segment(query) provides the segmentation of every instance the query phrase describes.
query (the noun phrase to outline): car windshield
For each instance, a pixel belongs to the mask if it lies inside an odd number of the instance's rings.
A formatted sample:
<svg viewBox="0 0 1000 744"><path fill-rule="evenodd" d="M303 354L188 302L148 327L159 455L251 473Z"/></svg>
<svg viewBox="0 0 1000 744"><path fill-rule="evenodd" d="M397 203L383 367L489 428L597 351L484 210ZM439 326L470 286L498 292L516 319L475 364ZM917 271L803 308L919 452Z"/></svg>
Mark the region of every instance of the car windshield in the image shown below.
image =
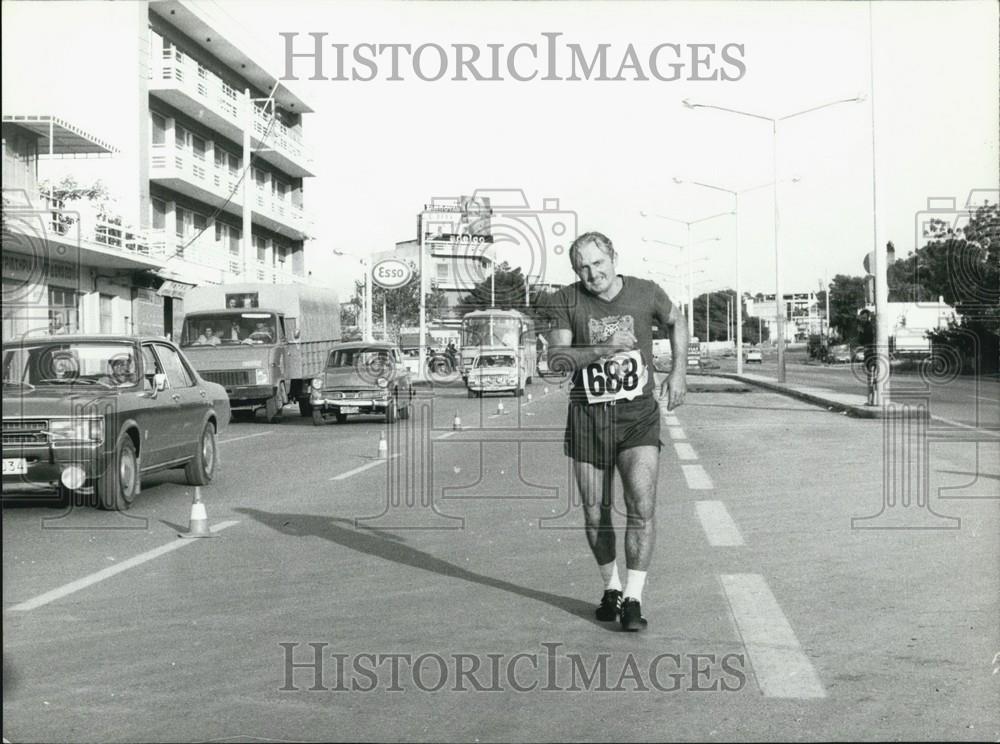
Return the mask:
<svg viewBox="0 0 1000 744"><path fill-rule="evenodd" d="M276 331L277 326L276 317L272 313L246 311L244 312L222 312L215 314L200 313L185 318L181 339L181 346L185 348L222 345L274 343L277 339Z"/></svg>
<svg viewBox="0 0 1000 744"><path fill-rule="evenodd" d="M487 355L482 355L476 358L474 366L476 368L511 367L515 366L515 359L513 355L503 354L491 354Z"/></svg>
<svg viewBox="0 0 1000 744"><path fill-rule="evenodd" d="M361 366L370 367L387 365L391 363L390 351L385 349L374 350L363 347L354 347L334 350L330 355L327 366L339 368Z"/></svg>
<svg viewBox="0 0 1000 744"><path fill-rule="evenodd" d="M3 385L94 385L112 388L125 387L137 384L138 376L134 345L128 343L90 342L40 342L8 346L3 348Z"/></svg>

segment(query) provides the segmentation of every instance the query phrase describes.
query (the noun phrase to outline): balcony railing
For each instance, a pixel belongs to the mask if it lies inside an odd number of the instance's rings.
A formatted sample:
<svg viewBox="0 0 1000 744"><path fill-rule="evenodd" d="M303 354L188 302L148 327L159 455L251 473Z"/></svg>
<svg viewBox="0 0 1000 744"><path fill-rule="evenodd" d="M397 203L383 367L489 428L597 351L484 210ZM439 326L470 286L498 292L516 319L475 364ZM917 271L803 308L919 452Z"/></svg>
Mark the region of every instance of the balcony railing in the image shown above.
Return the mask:
<svg viewBox="0 0 1000 744"><path fill-rule="evenodd" d="M241 102L242 94L218 76L173 46L161 50L159 59L154 58L150 66L152 86L178 90L208 109L242 132L245 125L241 113ZM275 119L255 105L252 120L252 134L267 147L303 166L308 165L312 159L302 140L300 132Z"/></svg>
<svg viewBox="0 0 1000 744"><path fill-rule="evenodd" d="M284 267L291 265L289 261L278 261L273 265L255 258L248 263L245 277L243 270L243 264L239 255L232 252L229 240L216 241L211 231L206 231L199 236L181 237L170 231L160 231L150 234L150 242L167 260L184 262L192 266L195 271L209 270L212 281L237 280L256 281L270 283L288 283L305 281L305 277Z"/></svg>
<svg viewBox="0 0 1000 744"><path fill-rule="evenodd" d="M25 210L41 218L45 235L62 242L79 240L81 247L93 246L128 254L153 258L162 258L162 254L148 239L145 233L123 222L120 216L104 212L91 202L82 200L67 201L57 198L52 198L45 192L22 193L24 197L17 199L4 198L3 207L6 224L8 215L17 214L25 215ZM9 224L13 227L18 222L12 219Z"/></svg>

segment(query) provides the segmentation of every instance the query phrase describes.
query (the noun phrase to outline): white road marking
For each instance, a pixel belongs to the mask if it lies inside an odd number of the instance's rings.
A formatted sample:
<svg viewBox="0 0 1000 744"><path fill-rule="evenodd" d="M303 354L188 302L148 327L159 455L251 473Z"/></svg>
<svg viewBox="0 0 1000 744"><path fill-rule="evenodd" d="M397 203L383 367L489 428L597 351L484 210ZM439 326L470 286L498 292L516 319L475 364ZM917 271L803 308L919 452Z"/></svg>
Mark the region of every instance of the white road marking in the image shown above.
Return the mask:
<svg viewBox="0 0 1000 744"><path fill-rule="evenodd" d="M698 458L697 454L691 444L686 442L675 442L674 447L678 458L682 460L697 460Z"/></svg>
<svg viewBox="0 0 1000 744"><path fill-rule="evenodd" d="M695 502L695 509L709 544L714 547L736 547L744 545L744 541L736 524L722 501L703 500Z"/></svg>
<svg viewBox="0 0 1000 744"><path fill-rule="evenodd" d="M452 436L457 432L453 430L445 433L435 438L439 440L447 438Z"/></svg>
<svg viewBox="0 0 1000 744"><path fill-rule="evenodd" d="M671 426L678 426L681 424L675 415L665 413L663 416L663 420L666 425Z"/></svg>
<svg viewBox="0 0 1000 744"><path fill-rule="evenodd" d="M218 444L233 442L251 438L255 437L266 436L271 434L274 432L267 431L263 432L260 432L223 440L222 439L218 440Z"/></svg>
<svg viewBox="0 0 1000 744"><path fill-rule="evenodd" d="M377 459L365 464L330 478L329 480L334 481L342 480L369 469L385 463L390 459L399 457L398 453L390 455L387 459Z"/></svg>
<svg viewBox="0 0 1000 744"><path fill-rule="evenodd" d="M720 575L720 580L730 606L731 613L748 654L758 684L763 694L768 697L804 699L825 697L826 693L811 663L803 651L789 623L763 577L757 574Z"/></svg>
<svg viewBox="0 0 1000 744"><path fill-rule="evenodd" d="M124 561L114 566L109 567L63 586L42 594L11 607L11 611L29 611L62 598L155 558L188 545L197 544L200 540L186 540L178 539ZM210 532L219 532L231 526L238 524L239 520L230 520L221 522L209 528Z"/></svg>
<svg viewBox="0 0 1000 744"><path fill-rule="evenodd" d="M685 433L682 427L678 426L669 426L668 429L671 439L679 440L683 440L687 438Z"/></svg>
<svg viewBox="0 0 1000 744"><path fill-rule="evenodd" d="M701 464L686 464L682 466L682 470L690 490L713 490L714 486L710 477Z"/></svg>
<svg viewBox="0 0 1000 744"><path fill-rule="evenodd" d="M994 432L983 428L970 425L935 415L931 415L932 420L936 420L954 426L979 432L989 436L1000 437L1000 433Z"/></svg>

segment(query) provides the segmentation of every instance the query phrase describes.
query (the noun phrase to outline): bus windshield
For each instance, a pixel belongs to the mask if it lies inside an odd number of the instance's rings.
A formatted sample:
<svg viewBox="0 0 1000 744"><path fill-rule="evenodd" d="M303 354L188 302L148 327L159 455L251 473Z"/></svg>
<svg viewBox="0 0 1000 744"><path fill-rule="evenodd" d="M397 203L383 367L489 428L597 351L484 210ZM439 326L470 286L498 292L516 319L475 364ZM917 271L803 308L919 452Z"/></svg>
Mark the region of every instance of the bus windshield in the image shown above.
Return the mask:
<svg viewBox="0 0 1000 744"><path fill-rule="evenodd" d="M463 321L462 332L462 347L495 346L506 346L512 348L519 347L521 340L521 322L516 318L492 317L467 318Z"/></svg>
<svg viewBox="0 0 1000 744"><path fill-rule="evenodd" d="M206 313L186 317L181 338L181 347L211 346L240 344L265 344L274 343L278 337L277 333L278 325L275 317L272 313L247 311L214 314Z"/></svg>

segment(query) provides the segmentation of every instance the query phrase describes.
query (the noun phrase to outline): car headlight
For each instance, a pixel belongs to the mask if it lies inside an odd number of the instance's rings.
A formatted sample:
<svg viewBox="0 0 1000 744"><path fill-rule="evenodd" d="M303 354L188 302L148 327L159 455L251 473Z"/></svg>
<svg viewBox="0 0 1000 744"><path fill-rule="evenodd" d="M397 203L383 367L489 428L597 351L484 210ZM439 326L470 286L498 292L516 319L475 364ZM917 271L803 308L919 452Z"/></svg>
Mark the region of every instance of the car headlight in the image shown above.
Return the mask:
<svg viewBox="0 0 1000 744"><path fill-rule="evenodd" d="M388 380L385 378L380 377L376 381L377 386L381 388L386 388L388 384Z"/></svg>
<svg viewBox="0 0 1000 744"><path fill-rule="evenodd" d="M54 440L68 440L101 442L104 438L104 418L74 418L65 420L55 419L50 422L50 432Z"/></svg>
<svg viewBox="0 0 1000 744"><path fill-rule="evenodd" d="M516 376L508 376L506 379L506 384L517 384L517 380L518 381Z"/></svg>
<svg viewBox="0 0 1000 744"><path fill-rule="evenodd" d="M267 384L269 380L268 379L268 374L266 370L262 368L257 368L255 371L257 384Z"/></svg>

